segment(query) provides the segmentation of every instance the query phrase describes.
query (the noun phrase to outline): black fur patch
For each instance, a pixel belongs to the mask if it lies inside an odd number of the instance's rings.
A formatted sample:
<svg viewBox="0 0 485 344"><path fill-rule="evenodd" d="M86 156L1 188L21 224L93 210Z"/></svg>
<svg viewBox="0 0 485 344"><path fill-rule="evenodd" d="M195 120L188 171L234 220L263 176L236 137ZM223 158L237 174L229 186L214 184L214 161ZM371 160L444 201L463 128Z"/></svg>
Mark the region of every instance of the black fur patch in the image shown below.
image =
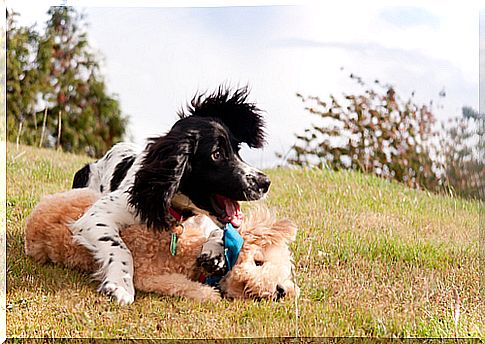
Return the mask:
<svg viewBox="0 0 485 344"><path fill-rule="evenodd" d="M129 156L127 157L126 157L120 162L116 165L115 170L113 174L113 176L110 182L110 191L113 191L117 189L125 177L127 173L127 172L131 167L132 166L135 159L135 157L133 156Z"/></svg>
<svg viewBox="0 0 485 344"><path fill-rule="evenodd" d="M100 241L114 241L114 239L112 237L108 236L105 236L101 237L97 240Z"/></svg>
<svg viewBox="0 0 485 344"><path fill-rule="evenodd" d="M110 236L105 236L98 238L98 241L106 242L110 241L112 247L120 246L120 242L112 237Z"/></svg>
<svg viewBox="0 0 485 344"><path fill-rule="evenodd" d="M87 187L89 179L90 173L90 165L86 164L84 167L77 171L74 177L73 182L72 188L82 188Z"/></svg>

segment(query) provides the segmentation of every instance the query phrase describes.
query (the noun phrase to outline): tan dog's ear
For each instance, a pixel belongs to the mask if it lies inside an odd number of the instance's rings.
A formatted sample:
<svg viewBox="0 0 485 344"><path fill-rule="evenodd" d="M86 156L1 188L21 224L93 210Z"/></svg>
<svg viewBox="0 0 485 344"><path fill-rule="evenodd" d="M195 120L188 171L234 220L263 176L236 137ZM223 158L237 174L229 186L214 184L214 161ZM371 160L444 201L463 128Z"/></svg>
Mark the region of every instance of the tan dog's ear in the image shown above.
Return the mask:
<svg viewBox="0 0 485 344"><path fill-rule="evenodd" d="M297 227L292 221L288 220L284 219L286 220L281 220L276 222L272 225L271 230L274 233L268 233L269 235L273 234L274 235L281 236L281 238L285 240L289 243L293 242L296 238L297 231Z"/></svg>
<svg viewBox="0 0 485 344"><path fill-rule="evenodd" d="M296 237L297 229L296 225L292 222L288 220L281 220L273 223L265 225L261 224L254 224L254 227L248 228L242 232L244 239L255 243L260 246L285 245L287 245L294 241Z"/></svg>
<svg viewBox="0 0 485 344"><path fill-rule="evenodd" d="M287 245L296 239L297 229L296 225L292 221L285 219L276 221L274 212L270 211L266 206L258 206L252 208L248 215L247 220L243 226L239 230L244 239L261 246L282 244Z"/></svg>

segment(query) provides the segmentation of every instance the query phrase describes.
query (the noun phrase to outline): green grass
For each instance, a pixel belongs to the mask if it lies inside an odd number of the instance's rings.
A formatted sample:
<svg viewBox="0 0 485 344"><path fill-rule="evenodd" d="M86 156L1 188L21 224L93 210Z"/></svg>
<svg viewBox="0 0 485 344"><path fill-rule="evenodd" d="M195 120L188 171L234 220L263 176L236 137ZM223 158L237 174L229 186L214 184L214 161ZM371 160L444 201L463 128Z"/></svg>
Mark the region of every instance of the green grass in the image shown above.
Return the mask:
<svg viewBox="0 0 485 344"><path fill-rule="evenodd" d="M199 303L189 300L138 292L134 305L122 307L114 304L95 291L96 285L87 274L52 265L39 265L24 255L23 228L26 217L42 195L69 189L74 172L89 158L21 146L8 145L7 157L7 336L14 337L186 338L317 336L440 337L485 337L482 300L480 296L479 219L480 203L417 191L374 177L355 173L312 170L275 169L267 171L272 180L272 188L266 202L277 210L278 216L292 218L300 226L297 241L292 245L296 266L296 276L302 292L299 299L280 302L232 301L224 300L218 303ZM458 323L454 322L454 311L459 306L460 312Z"/></svg>

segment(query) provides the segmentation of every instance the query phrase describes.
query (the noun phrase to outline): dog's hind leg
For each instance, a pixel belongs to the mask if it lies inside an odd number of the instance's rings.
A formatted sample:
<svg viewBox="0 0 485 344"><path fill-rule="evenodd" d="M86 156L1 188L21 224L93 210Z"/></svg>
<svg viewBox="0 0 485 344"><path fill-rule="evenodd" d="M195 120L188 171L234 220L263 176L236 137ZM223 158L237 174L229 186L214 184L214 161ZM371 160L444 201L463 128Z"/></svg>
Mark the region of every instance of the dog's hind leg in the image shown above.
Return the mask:
<svg viewBox="0 0 485 344"><path fill-rule="evenodd" d="M134 284L135 282L135 288L147 292L154 292L171 296L180 296L201 301L217 301L221 299L220 293L214 288L191 280L182 274L175 273L171 274L154 275L148 276L147 275L139 276L135 275Z"/></svg>

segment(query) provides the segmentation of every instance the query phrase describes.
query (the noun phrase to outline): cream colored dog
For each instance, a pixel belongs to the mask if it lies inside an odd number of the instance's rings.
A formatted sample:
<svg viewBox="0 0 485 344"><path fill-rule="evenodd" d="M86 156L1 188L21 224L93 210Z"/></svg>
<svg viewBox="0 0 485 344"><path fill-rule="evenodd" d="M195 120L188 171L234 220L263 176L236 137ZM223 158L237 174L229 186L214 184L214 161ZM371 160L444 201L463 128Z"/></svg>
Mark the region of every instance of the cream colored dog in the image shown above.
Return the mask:
<svg viewBox="0 0 485 344"><path fill-rule="evenodd" d="M133 255L135 288L142 291L185 297L200 300L217 300L222 297L218 289L199 282L202 272L196 261L202 245L207 239L200 227L209 219L204 215L196 215L185 221L182 226L163 232L148 230L143 225L133 225L122 230L121 237ZM260 208L253 211L244 222L239 230L244 242L235 265L222 279L218 286L224 296L232 298L278 299L285 296L294 296L300 291L292 280L293 265L288 245L295 239L297 228L288 220L276 221L267 209ZM68 226L81 216L100 196L89 189L75 189L69 191L44 197L28 218L25 231L25 248L26 254L43 263L48 261L93 272L99 267L88 250L74 242ZM171 232L177 233L178 238L175 256L170 253Z"/></svg>

